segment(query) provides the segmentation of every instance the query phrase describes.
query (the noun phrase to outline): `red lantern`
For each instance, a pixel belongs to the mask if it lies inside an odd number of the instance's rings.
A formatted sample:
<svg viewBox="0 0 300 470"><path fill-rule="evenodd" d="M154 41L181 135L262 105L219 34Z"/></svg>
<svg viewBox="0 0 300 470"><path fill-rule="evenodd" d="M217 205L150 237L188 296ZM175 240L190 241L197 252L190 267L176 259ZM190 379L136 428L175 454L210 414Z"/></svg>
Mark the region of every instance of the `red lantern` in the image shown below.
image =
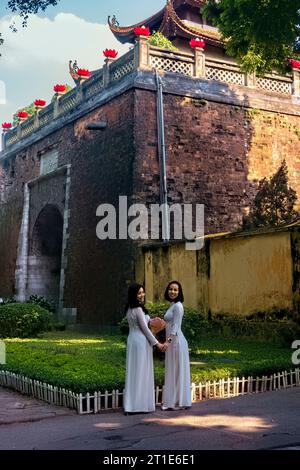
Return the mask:
<svg viewBox="0 0 300 470"><path fill-rule="evenodd" d="M28 118L28 112L26 111L19 111L17 115L19 117L17 118L24 119Z"/></svg>
<svg viewBox="0 0 300 470"><path fill-rule="evenodd" d="M189 44L192 49L196 48L199 48L204 49L206 44L204 40L199 38L194 38L192 39L191 40Z"/></svg>
<svg viewBox="0 0 300 470"><path fill-rule="evenodd" d="M85 69L79 69L78 68L77 73L80 77L84 77L89 78L91 74L90 74L89 70Z"/></svg>
<svg viewBox="0 0 300 470"><path fill-rule="evenodd" d="M300 69L300 61L293 59L289 59L289 61L288 62L290 66L294 69Z"/></svg>
<svg viewBox="0 0 300 470"><path fill-rule="evenodd" d="M12 127L12 123L4 122L2 124L2 128L5 130L7 130L11 128Z"/></svg>
<svg viewBox="0 0 300 470"><path fill-rule="evenodd" d="M113 59L117 57L118 53L115 49L105 49L103 52L104 56L107 58L113 58Z"/></svg>
<svg viewBox="0 0 300 470"><path fill-rule="evenodd" d="M66 87L67 86L58 84L53 87L55 88L53 88L56 93L64 93L66 91Z"/></svg>
<svg viewBox="0 0 300 470"><path fill-rule="evenodd" d="M149 37L150 35L150 29L148 27L142 26L140 27L138 27L134 28L134 32L136 36L142 36Z"/></svg>
<svg viewBox="0 0 300 470"><path fill-rule="evenodd" d="M44 107L46 105L46 101L41 99L37 99L34 101L34 105L37 107Z"/></svg>

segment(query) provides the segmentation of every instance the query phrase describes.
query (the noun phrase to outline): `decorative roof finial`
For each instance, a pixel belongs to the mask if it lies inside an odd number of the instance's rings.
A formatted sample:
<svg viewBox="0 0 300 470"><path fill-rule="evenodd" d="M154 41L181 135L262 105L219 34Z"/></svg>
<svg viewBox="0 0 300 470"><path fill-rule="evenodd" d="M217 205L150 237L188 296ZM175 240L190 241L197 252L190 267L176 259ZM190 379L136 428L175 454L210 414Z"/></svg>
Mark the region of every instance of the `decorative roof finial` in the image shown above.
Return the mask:
<svg viewBox="0 0 300 470"><path fill-rule="evenodd" d="M110 15L108 18L108 22L114 27L119 27L119 23L116 18L116 15L114 14L110 22Z"/></svg>
<svg viewBox="0 0 300 470"><path fill-rule="evenodd" d="M77 72L78 72L78 67L77 60L74 60L73 65L72 64L72 60L69 60L69 72L74 81L77 86L78 84L79 86L80 82L79 76Z"/></svg>

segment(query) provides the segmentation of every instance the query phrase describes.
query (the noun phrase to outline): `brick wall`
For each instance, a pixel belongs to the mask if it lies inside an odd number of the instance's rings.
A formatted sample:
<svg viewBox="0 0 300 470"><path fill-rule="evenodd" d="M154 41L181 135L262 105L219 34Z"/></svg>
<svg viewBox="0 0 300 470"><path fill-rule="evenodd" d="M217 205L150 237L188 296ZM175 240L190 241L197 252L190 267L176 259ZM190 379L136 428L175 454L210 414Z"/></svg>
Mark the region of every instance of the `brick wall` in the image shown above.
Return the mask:
<svg viewBox="0 0 300 470"><path fill-rule="evenodd" d="M240 227L242 219L255 195L258 181L264 177L274 175L284 157L288 162L290 183L300 197L299 169L300 147L300 117L281 113L270 112L213 102L166 94L164 95L167 165L168 194L170 203L197 203L205 205L205 229L206 233L234 230ZM136 115L135 124L136 159L134 188L137 200L145 200L149 203L159 202L159 174L156 133L156 96L152 91L137 90L135 108Z"/></svg>
<svg viewBox="0 0 300 470"><path fill-rule="evenodd" d="M65 273L64 307L74 307L78 309L78 321L108 324L119 319L123 310L128 282L134 281L134 266L132 248L130 242L117 240L101 241L96 238L96 225L99 220L96 216L96 209L102 203L109 203L117 207L119 195L127 195L131 198L132 190L133 142L133 92L128 92L108 104L78 120L74 125L69 125L32 146L22 156L17 155L14 161L14 171L6 198L7 203L0 210L0 253L4 262L4 269L0 276L1 280L0 295L12 295L14 288L14 275L18 234L22 216L23 194L23 183L39 177L40 153L56 145L59 153L59 166L71 163L71 178L69 208L70 214L68 233L69 237L66 250L67 262ZM45 204L55 204L63 215L64 207L64 176L60 174L32 185L30 207L30 235L40 211ZM104 119L108 124L107 129L103 131L85 131L85 123ZM16 203L11 197L15 195ZM10 173L6 172L6 180Z"/></svg>
<svg viewBox="0 0 300 470"><path fill-rule="evenodd" d="M79 308L79 321L96 322L107 324L120 318L120 312L123 308L126 295L127 281L132 281L134 277L131 244L126 241L110 240L102 241L96 238L96 226L100 219L96 217L96 208L103 203L108 203L117 207L119 195L132 195L132 169L134 152L133 145L133 92L128 92L100 109L90 114L76 123L74 131L77 141L71 153L71 181L69 241L68 252L68 263L66 272L65 305ZM106 131L87 131L83 128L88 121L107 121L108 125Z"/></svg>
<svg viewBox="0 0 300 470"><path fill-rule="evenodd" d="M78 308L78 321L107 324L119 320L126 295L127 284L134 279L133 246L130 241L122 240L99 241L96 236L96 209L102 203L109 203L117 207L119 195L129 195L129 201L153 203L159 202L159 171L157 145L156 92L148 90L136 89L124 93L73 123L62 128L5 162L0 178L1 195L0 216L0 257L3 268L0 274L0 295L12 295L14 287L14 275L18 235L22 215L23 185L39 176L40 154L55 145L58 149L60 167L70 163L70 186L68 240L65 253L67 262L65 268L64 306ZM288 106L282 103L279 113L246 108L229 104L190 98L169 93L164 95L169 202L206 204L206 232L218 232L239 228L244 213L253 199L259 179L271 175L277 170L282 158L286 158L289 169L290 182L299 195L300 185L298 176L300 145L298 126L300 117L290 114ZM63 215L65 182L63 175L57 175L33 189L30 210L30 231L43 204L55 204ZM85 124L92 121L107 121L107 128L102 131L86 131Z"/></svg>

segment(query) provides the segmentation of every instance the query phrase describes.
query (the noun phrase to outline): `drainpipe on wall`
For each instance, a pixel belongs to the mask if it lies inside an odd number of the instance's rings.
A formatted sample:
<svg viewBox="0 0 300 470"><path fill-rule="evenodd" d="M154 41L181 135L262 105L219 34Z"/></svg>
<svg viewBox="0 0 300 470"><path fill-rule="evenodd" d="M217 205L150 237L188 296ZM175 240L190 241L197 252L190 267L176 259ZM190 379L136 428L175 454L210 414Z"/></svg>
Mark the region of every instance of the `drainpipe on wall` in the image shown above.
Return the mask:
<svg viewBox="0 0 300 470"><path fill-rule="evenodd" d="M27 182L24 186L23 214L18 243L18 249L16 265L15 277L16 287L15 285L16 295L16 300L20 301L22 302L26 300L27 275L28 251L29 220L29 213L30 191Z"/></svg>
<svg viewBox="0 0 300 470"><path fill-rule="evenodd" d="M167 185L166 162L166 151L165 138L164 115L163 95L162 80L157 70L156 71L157 97L157 117L158 139L159 169L160 167L160 201L163 206L162 211L162 234L164 243L170 239L170 233L168 213L168 202Z"/></svg>

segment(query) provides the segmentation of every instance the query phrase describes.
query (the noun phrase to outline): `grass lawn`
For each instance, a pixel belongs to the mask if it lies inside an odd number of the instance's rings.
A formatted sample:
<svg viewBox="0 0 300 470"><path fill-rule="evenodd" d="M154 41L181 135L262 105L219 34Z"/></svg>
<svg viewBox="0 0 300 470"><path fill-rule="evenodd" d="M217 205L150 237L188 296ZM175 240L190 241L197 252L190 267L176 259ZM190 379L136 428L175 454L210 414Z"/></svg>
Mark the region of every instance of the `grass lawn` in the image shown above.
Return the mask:
<svg viewBox="0 0 300 470"><path fill-rule="evenodd" d="M117 389L122 390L124 386L125 371L126 344L122 336L102 336L95 334L85 334L74 331L65 331L47 333L38 338L32 339L6 339L7 364L0 367L50 384L68 389L80 393ZM249 341L242 339L219 339L200 339L197 353L190 357L191 365L192 381L196 383L223 378L230 376L259 376L295 368L291 361L292 350L268 343ZM156 385L162 385L164 376L164 362L155 358L155 377Z"/></svg>

